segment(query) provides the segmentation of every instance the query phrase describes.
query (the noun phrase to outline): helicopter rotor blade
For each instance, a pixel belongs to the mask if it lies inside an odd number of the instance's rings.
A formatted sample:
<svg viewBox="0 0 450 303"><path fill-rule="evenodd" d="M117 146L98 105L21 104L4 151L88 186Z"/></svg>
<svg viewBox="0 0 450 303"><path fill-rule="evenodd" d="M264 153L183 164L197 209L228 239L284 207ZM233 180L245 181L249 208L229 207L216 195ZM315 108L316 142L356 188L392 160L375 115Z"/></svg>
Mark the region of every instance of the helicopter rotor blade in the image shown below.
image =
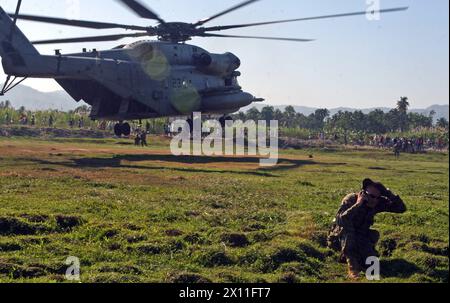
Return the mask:
<svg viewBox="0 0 450 303"><path fill-rule="evenodd" d="M404 11L409 9L409 7L401 7L397 8L386 9L370 11L347 13L321 16L303 18L283 20L264 22L245 24L219 26L202 28L202 30L207 31L218 31L239 28L258 26L274 24L295 22L315 20L336 18L356 16L363 15L371 14L373 15L379 13L388 13L395 12Z"/></svg>
<svg viewBox="0 0 450 303"><path fill-rule="evenodd" d="M209 33L205 33L197 36L204 37L212 37L231 38L235 38L252 39L273 40L281 41L302 42L309 42L316 41L313 39L307 39L291 38L273 37L269 37L249 36L227 35L215 34Z"/></svg>
<svg viewBox="0 0 450 303"><path fill-rule="evenodd" d="M163 24L166 23L163 19L158 16L158 15L145 5L139 1L137 0L119 0L119 1L133 11L138 15L143 18L149 19L156 20Z"/></svg>
<svg viewBox="0 0 450 303"><path fill-rule="evenodd" d="M140 26L111 23L93 21L77 20L50 17L30 15L19 15L18 18L23 20L39 22L47 23L64 25L80 27L98 29L107 29L118 28L134 30L147 30L147 27ZM15 14L9 14L11 16Z"/></svg>
<svg viewBox="0 0 450 303"><path fill-rule="evenodd" d="M248 0L241 3L226 10L208 18L201 20L194 24L196 26L200 26L217 18L222 16L239 9L243 7L251 4L261 0Z"/></svg>
<svg viewBox="0 0 450 303"><path fill-rule="evenodd" d="M32 44L37 45L48 44L67 43L90 42L95 42L114 41L119 40L125 38L141 37L145 36L149 36L152 34L146 33L131 33L129 34L123 34L111 35L97 36L83 37L71 38L57 39L47 40L33 41Z"/></svg>

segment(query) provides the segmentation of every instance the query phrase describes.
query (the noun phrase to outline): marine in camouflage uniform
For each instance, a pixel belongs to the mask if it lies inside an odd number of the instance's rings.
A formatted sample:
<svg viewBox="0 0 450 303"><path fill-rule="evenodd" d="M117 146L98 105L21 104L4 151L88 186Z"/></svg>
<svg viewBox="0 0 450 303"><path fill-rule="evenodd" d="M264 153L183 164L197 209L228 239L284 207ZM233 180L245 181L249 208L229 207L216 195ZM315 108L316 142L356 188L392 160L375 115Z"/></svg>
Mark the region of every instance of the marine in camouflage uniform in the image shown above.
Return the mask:
<svg viewBox="0 0 450 303"><path fill-rule="evenodd" d="M380 183L376 183L369 179L363 181L363 190L359 193L350 194L345 197L339 210L331 230L328 236L328 246L333 249L341 252L341 261L347 263L349 267L349 276L356 279L365 266L367 258L374 256L378 257L379 255L375 248L380 236L379 232L370 228L374 223L374 216L382 212L396 213L404 213L406 210L406 206L400 197L394 194Z"/></svg>

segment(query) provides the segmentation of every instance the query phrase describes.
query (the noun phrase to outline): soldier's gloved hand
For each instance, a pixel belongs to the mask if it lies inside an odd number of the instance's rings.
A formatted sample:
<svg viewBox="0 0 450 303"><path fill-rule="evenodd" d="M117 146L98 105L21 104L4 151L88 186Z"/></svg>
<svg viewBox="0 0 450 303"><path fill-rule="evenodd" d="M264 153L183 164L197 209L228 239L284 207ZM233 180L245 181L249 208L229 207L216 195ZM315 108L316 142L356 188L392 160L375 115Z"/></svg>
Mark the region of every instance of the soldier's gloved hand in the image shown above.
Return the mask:
<svg viewBox="0 0 450 303"><path fill-rule="evenodd" d="M358 196L358 199L356 204L359 205L363 205L368 200L365 191L361 191Z"/></svg>

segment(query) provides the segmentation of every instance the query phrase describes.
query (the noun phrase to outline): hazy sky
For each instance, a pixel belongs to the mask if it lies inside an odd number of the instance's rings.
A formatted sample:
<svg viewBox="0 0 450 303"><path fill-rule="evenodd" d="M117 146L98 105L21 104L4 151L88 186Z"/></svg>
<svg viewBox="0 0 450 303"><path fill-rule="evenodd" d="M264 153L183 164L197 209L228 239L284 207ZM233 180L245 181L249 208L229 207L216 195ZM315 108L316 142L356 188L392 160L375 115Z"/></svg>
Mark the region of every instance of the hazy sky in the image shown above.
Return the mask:
<svg viewBox="0 0 450 303"><path fill-rule="evenodd" d="M191 42L213 52L234 52L242 61L240 82L245 90L265 99L271 104L288 104L330 108L344 106L359 108L381 106L393 106L400 96L405 95L409 97L414 108L425 107L434 104L449 104L449 0L381 0L382 8L409 6L409 11L383 15L380 21L368 21L365 16L273 25L227 31L232 34L309 38L318 39L314 42L302 43L216 38L196 38ZM215 20L208 25L232 24L295 18L365 10L367 6L366 0L264 0ZM138 18L114 0L23 0L22 13L154 26L155 22ZM196 21L236 4L243 0L142 0L168 21ZM121 30L94 30L20 21L19 26L31 40L125 32ZM130 39L111 43L93 43L38 46L39 52L51 54L55 48L61 48L63 53L78 52L84 47L90 48L107 49L122 43L134 41ZM61 89L53 80L29 80L24 83L42 91ZM6 11L13 11L17 0L0 0L0 4Z"/></svg>

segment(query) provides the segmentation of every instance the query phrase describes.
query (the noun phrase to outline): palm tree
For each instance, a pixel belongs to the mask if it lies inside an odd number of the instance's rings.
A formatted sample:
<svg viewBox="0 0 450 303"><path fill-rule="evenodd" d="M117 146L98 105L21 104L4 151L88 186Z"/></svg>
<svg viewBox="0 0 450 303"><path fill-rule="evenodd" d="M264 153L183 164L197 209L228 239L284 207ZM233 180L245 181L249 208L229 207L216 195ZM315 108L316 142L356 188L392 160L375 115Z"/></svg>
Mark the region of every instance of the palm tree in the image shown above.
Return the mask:
<svg viewBox="0 0 450 303"><path fill-rule="evenodd" d="M287 106L285 109L284 113L284 117L286 121L287 127L291 128L294 127L295 123L296 114L297 114L294 107L292 106Z"/></svg>
<svg viewBox="0 0 450 303"><path fill-rule="evenodd" d="M432 117L433 117L437 114L435 110L431 110L429 116Z"/></svg>
<svg viewBox="0 0 450 303"><path fill-rule="evenodd" d="M401 97L399 101L397 103L397 108L400 112L405 113L407 112L410 106L409 100L408 97Z"/></svg>
<svg viewBox="0 0 450 303"><path fill-rule="evenodd" d="M398 116L401 131L403 132L404 131L408 128L408 119L407 112L409 108L410 105L408 97L401 97L399 101L397 103L397 109L399 113L399 118Z"/></svg>
<svg viewBox="0 0 450 303"><path fill-rule="evenodd" d="M248 119L257 122L260 118L261 113L260 112L256 107L252 107L252 108L248 110L246 114Z"/></svg>
<svg viewBox="0 0 450 303"><path fill-rule="evenodd" d="M274 120L275 111L274 107L270 106L265 106L261 111L261 118L267 122L265 123L270 123L271 120Z"/></svg>
<svg viewBox="0 0 450 303"><path fill-rule="evenodd" d="M0 102L0 108L5 109L7 109L11 108L11 102L8 100Z"/></svg>

